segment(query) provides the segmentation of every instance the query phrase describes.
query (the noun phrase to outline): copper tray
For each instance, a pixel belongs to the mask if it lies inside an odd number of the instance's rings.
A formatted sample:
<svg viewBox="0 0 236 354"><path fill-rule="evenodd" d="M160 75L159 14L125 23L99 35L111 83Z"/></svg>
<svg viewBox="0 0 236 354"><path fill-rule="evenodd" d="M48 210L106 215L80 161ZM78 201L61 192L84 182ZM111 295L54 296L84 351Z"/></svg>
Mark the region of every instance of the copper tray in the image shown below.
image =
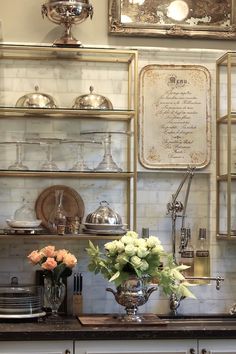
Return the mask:
<svg viewBox="0 0 236 354"><path fill-rule="evenodd" d="M42 192L38 197L35 203L35 209L36 215L38 219L42 220L42 224L45 228L49 229L48 225L48 221L50 214L53 209L55 205L55 190L59 189L64 191L63 194L63 206L69 218L70 217L74 217L78 216L82 219L83 218L85 209L83 200L77 191L74 190L74 189L64 185L55 185L50 187L49 187L42 191Z"/></svg>

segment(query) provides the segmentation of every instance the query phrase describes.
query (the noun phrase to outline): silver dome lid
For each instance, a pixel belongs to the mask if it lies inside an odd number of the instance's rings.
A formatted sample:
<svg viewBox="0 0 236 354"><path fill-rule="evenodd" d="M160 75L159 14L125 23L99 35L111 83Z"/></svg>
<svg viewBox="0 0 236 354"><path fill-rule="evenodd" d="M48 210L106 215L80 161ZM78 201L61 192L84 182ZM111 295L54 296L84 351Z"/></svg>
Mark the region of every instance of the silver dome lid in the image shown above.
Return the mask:
<svg viewBox="0 0 236 354"><path fill-rule="evenodd" d="M18 99L16 103L16 107L41 108L56 108L57 106L53 97L48 94L43 93L39 91L39 87L35 85L35 92L29 93L24 95Z"/></svg>
<svg viewBox="0 0 236 354"><path fill-rule="evenodd" d="M101 201L99 207L93 212L87 215L86 219L86 223L93 224L100 224L117 225L115 224L121 225L122 223L122 219L120 215L109 207L109 203L106 201Z"/></svg>
<svg viewBox="0 0 236 354"><path fill-rule="evenodd" d="M73 108L82 109L109 109L113 109L113 106L110 100L104 96L97 94L93 92L94 90L93 86L90 86L89 90L91 90L89 94L82 95L77 97L74 102L73 107Z"/></svg>

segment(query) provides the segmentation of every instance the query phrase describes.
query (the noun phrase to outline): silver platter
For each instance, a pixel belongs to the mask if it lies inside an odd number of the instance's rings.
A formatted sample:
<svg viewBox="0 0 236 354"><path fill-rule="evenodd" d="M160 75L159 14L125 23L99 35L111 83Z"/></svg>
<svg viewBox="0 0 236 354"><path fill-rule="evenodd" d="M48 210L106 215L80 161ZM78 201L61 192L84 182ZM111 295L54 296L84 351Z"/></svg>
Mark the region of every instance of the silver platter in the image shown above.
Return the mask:
<svg viewBox="0 0 236 354"><path fill-rule="evenodd" d="M105 231L105 230L107 231L112 230L123 229L121 228L125 225L121 224L100 224L88 223L84 223L85 228L91 230L100 230Z"/></svg>
<svg viewBox="0 0 236 354"><path fill-rule="evenodd" d="M98 230L88 229L84 228L83 231L83 232L87 234L100 235L106 235L110 236L114 235L115 236L123 235L128 231L123 229L106 230Z"/></svg>

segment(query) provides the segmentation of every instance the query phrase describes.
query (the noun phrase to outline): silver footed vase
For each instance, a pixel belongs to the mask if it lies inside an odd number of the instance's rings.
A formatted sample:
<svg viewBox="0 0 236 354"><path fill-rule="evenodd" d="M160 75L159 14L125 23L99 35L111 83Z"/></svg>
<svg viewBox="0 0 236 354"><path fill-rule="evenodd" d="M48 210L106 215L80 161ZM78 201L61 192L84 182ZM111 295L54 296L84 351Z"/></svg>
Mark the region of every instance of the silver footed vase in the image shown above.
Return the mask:
<svg viewBox="0 0 236 354"><path fill-rule="evenodd" d="M82 46L81 42L76 39L72 34L71 29L73 25L79 24L85 21L89 16L92 20L93 12L93 6L89 2L89 0L49 0L42 5L41 11L43 17L45 16L51 21L56 24L60 25L64 25L64 33L62 37L54 41L54 45Z"/></svg>
<svg viewBox="0 0 236 354"><path fill-rule="evenodd" d="M143 320L142 316L138 315L138 307L144 305L148 300L152 292L156 291L158 287L149 287L146 277L140 278L132 276L117 287L116 292L112 288L107 288L106 290L113 293L117 302L121 305L125 307L126 314L122 318L123 321L130 322L142 322Z"/></svg>

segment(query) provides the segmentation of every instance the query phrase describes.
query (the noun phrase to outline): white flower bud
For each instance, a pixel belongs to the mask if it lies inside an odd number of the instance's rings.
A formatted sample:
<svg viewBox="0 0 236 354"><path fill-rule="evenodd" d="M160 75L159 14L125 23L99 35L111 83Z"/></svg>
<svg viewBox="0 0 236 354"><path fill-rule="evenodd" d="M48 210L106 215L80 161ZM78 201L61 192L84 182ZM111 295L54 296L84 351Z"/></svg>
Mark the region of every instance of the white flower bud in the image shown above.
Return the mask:
<svg viewBox="0 0 236 354"><path fill-rule="evenodd" d="M149 252L147 248L142 246L140 246L139 248L138 246L137 252L137 256L141 258L143 258L147 256Z"/></svg>
<svg viewBox="0 0 236 354"><path fill-rule="evenodd" d="M132 264L134 268L139 268L142 262L143 261L139 258L140 257L135 256L131 257L131 264Z"/></svg>
<svg viewBox="0 0 236 354"><path fill-rule="evenodd" d="M136 248L131 244L129 244L125 246L125 254L129 256L133 256L136 252Z"/></svg>

